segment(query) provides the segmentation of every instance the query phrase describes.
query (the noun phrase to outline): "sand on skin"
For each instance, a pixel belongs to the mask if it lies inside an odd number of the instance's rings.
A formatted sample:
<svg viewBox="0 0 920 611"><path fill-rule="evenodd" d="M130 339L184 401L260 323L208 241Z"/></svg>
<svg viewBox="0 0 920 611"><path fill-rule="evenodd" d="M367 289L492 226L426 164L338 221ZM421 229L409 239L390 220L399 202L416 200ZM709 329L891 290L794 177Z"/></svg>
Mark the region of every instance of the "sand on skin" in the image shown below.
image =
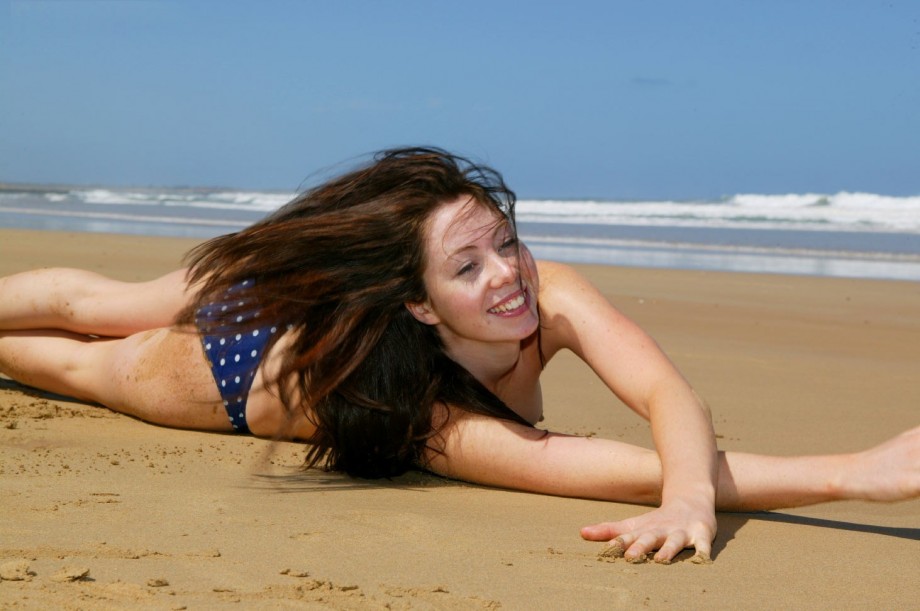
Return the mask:
<svg viewBox="0 0 920 611"><path fill-rule="evenodd" d="M0 561L25 577L0 581L0 607L60 608L240 608L428 608L579 609L636 606L698 608L910 608L920 597L916 568L920 522L920 501L883 506L855 501L766 514L720 514L714 564L636 565L597 558L602 546L578 538L580 525L635 516L644 509L624 504L557 498L470 486L415 473L387 482L362 482L316 472L291 477L304 451L296 445L154 427L102 409L0 383ZM721 448L786 454L840 451L863 448L917 424L920 387L916 382L920 353L920 289L916 283L580 266L611 300L655 336L711 405ZM83 267L128 280L143 280L175 268L192 240L0 230L0 275L50 264ZM571 356L563 355L549 364L544 384L548 428L650 445L647 426L614 399L599 381Z"/></svg>

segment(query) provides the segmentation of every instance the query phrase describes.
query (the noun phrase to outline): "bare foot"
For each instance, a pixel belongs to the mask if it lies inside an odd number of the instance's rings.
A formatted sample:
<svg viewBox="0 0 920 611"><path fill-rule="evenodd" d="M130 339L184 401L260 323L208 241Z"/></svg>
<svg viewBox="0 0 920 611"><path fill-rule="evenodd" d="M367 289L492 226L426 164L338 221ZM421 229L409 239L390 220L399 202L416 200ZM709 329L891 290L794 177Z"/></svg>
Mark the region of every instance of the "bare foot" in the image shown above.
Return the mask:
<svg viewBox="0 0 920 611"><path fill-rule="evenodd" d="M910 499L920 496L920 426L901 434L877 446L853 455L852 465L845 476L844 488L847 492L846 497L850 498L884 502L890 502Z"/></svg>

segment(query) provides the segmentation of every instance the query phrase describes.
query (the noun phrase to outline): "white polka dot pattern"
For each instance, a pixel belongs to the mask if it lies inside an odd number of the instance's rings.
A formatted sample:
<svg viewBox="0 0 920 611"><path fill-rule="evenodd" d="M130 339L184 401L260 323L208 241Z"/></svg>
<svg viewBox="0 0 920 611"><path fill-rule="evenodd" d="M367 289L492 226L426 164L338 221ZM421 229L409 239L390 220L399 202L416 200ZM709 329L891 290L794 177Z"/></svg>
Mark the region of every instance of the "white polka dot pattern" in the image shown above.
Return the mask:
<svg viewBox="0 0 920 611"><path fill-rule="evenodd" d="M258 316L258 310L248 308L244 296L237 296L235 305L228 302L212 304L196 311L196 322L202 334L202 342L231 424L236 431L248 433L249 429L246 421L245 408L248 395L262 359L266 344L277 331L277 327L261 327L243 332L237 327ZM228 295L240 292L252 282L247 280L240 285L229 290ZM228 315L233 322L228 325ZM231 412L231 403L235 406Z"/></svg>

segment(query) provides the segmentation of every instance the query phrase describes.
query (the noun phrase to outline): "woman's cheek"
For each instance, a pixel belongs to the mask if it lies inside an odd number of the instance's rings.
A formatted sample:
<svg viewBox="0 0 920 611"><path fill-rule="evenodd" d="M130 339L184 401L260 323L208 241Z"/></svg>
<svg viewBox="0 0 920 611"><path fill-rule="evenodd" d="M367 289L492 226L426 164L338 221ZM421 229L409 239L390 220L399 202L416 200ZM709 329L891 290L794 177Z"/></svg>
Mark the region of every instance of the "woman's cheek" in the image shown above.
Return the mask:
<svg viewBox="0 0 920 611"><path fill-rule="evenodd" d="M525 280L532 290L535 295L539 290L539 277L535 261L530 250L525 244L521 243L520 246L521 268L521 272Z"/></svg>

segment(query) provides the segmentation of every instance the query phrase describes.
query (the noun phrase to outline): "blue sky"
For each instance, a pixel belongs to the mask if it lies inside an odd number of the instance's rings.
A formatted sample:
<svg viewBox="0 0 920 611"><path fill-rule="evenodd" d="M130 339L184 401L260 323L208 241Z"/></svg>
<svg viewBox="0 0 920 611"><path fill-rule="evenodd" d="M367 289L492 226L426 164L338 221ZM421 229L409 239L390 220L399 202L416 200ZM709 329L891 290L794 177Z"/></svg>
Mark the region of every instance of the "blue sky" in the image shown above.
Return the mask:
<svg viewBox="0 0 920 611"><path fill-rule="evenodd" d="M865 191L893 195L920 195L920 2L904 0L557 1L466 0L462 1L0 0L0 181L294 189L316 172L384 147L432 143L494 164L522 197L674 198L687 199L746 193Z"/></svg>

